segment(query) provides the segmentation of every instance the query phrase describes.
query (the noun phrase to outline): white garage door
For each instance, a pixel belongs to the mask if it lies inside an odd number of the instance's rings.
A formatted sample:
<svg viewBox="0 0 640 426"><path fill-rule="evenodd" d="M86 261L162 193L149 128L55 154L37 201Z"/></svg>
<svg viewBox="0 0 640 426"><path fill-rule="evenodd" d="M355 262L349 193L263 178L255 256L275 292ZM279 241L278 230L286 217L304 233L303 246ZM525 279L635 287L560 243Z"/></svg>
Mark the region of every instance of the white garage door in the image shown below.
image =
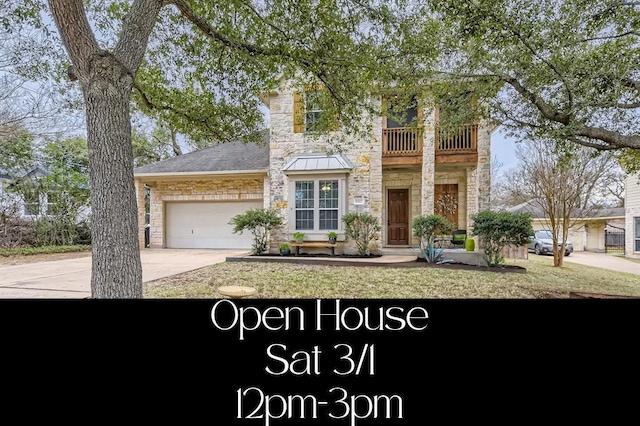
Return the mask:
<svg viewBox="0 0 640 426"><path fill-rule="evenodd" d="M242 213L251 208L263 208L263 201L244 201L240 202L212 202L166 203L166 248L235 248L250 249L252 236L250 232L245 231L241 234L232 234L233 226L228 224L232 217Z"/></svg>

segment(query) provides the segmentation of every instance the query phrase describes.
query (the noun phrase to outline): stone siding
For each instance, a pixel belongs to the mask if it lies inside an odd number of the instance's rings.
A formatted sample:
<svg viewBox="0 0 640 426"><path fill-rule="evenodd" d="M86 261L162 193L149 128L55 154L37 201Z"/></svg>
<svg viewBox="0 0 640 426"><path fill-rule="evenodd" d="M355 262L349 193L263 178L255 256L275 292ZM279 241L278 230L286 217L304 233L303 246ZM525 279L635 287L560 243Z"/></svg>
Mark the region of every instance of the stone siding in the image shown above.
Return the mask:
<svg viewBox="0 0 640 426"><path fill-rule="evenodd" d="M260 177L252 178L245 178L228 176L224 177L203 179L163 181L151 182L150 217L150 248L162 248L165 244L164 234L165 230L165 203L173 201L227 201L250 200L262 200L264 195L264 178ZM138 191L139 218L142 214L142 220L139 220L141 242L144 243L144 194ZM138 181L139 187L142 182Z"/></svg>

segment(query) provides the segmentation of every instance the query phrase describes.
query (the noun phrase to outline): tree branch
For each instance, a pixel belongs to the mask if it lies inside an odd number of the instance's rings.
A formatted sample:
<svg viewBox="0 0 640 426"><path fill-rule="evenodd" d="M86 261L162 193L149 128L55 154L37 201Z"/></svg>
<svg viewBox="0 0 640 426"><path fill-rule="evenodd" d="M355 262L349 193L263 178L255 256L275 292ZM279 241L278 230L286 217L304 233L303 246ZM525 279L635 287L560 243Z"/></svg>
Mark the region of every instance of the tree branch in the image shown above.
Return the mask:
<svg viewBox="0 0 640 426"><path fill-rule="evenodd" d="M544 63L559 77L563 84L567 93L569 105L569 112L573 107L573 95L564 76L552 62L548 60L538 53L522 35L518 30L513 28L507 23L502 20L494 13L492 13L493 17L504 27L514 35L533 55ZM477 7L475 8L480 11L480 9L476 5L474 1L470 3Z"/></svg>
<svg viewBox="0 0 640 426"><path fill-rule="evenodd" d="M205 36L225 46L236 50L240 50L251 55L259 55L270 56L283 55L283 52L279 50L267 49L255 45L233 40L216 31L211 25L195 13L186 0L172 0L168 3L175 5L183 16L203 32Z"/></svg>
<svg viewBox="0 0 640 426"><path fill-rule="evenodd" d="M595 37L587 38L570 43L565 46L572 45L593 41L602 40L609 40L616 39L631 35L640 36L640 32L639 32L631 30L624 33L614 35L606 36L599 36Z"/></svg>
<svg viewBox="0 0 640 426"><path fill-rule="evenodd" d="M145 53L147 46L148 40L160 10L163 5L163 0L135 0L133 3L129 12L124 19L122 31L114 49L114 55L131 76L134 77Z"/></svg>
<svg viewBox="0 0 640 426"><path fill-rule="evenodd" d="M621 80L624 87L630 88L636 91L640 92L640 81L631 79L632 78L626 78Z"/></svg>
<svg viewBox="0 0 640 426"><path fill-rule="evenodd" d="M55 22L62 39L64 45L74 66L78 72L74 74L78 77L87 75L90 68L90 64L92 56L100 52L100 48L96 40L85 13L83 0L49 0L48 2Z"/></svg>
<svg viewBox="0 0 640 426"><path fill-rule="evenodd" d="M613 107L623 109L633 109L640 108L640 102L636 102L638 103L618 103L613 105Z"/></svg>
<svg viewBox="0 0 640 426"><path fill-rule="evenodd" d="M557 111L549 105L537 94L527 89L515 78L503 73L495 73L501 76L502 80L512 86L519 94L527 99L536 106L536 107L542 114L546 118L553 121L566 125L570 124L570 116L564 113L561 113Z"/></svg>
<svg viewBox="0 0 640 426"><path fill-rule="evenodd" d="M169 111L189 121L194 122L201 123L220 141L230 141L230 139L220 134L216 128L210 126L208 119L197 118L193 117L188 114L169 105L160 105L155 103L147 96L139 85L135 81L133 87L140 96L140 98L145 107L150 110L154 110Z"/></svg>
<svg viewBox="0 0 640 426"><path fill-rule="evenodd" d="M615 150L621 147L611 145L599 144L594 142L590 142L580 138L572 136L568 136L567 140L574 142L583 146L593 148L602 151L610 151Z"/></svg>

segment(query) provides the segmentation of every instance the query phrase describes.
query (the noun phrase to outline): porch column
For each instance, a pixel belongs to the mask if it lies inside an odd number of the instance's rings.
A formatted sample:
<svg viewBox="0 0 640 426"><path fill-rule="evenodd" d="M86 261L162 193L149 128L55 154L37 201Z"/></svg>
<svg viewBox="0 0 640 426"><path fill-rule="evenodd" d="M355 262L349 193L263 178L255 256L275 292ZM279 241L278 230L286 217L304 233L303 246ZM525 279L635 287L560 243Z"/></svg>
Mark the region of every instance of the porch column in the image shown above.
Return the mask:
<svg viewBox="0 0 640 426"><path fill-rule="evenodd" d="M478 190L477 167L469 167L465 169L466 171L466 207L467 209L466 214L467 234L470 235L472 230L473 222L471 218L472 215L478 212Z"/></svg>
<svg viewBox="0 0 640 426"><path fill-rule="evenodd" d="M140 249L145 248L145 209L144 188L144 184L138 178L134 182L136 194L138 218L138 233L139 245Z"/></svg>
<svg viewBox="0 0 640 426"><path fill-rule="evenodd" d="M370 213L377 219L380 224L382 229L386 231L386 222L383 221L383 212L385 208L383 205L383 194L382 151L382 120L373 120L373 137L375 142L370 145L370 150L367 159L366 154L358 156L358 161L369 162L369 185L370 189L369 193ZM380 237L377 242L381 249L383 240L383 231L380 231Z"/></svg>
<svg viewBox="0 0 640 426"><path fill-rule="evenodd" d="M422 177L422 215L430 215L434 213L434 195L435 173L435 109L429 114L425 114L423 148Z"/></svg>
<svg viewBox="0 0 640 426"><path fill-rule="evenodd" d="M477 177L477 186L478 211L479 211L491 208L490 200L491 178L491 129L487 123L482 122L478 132L478 154Z"/></svg>

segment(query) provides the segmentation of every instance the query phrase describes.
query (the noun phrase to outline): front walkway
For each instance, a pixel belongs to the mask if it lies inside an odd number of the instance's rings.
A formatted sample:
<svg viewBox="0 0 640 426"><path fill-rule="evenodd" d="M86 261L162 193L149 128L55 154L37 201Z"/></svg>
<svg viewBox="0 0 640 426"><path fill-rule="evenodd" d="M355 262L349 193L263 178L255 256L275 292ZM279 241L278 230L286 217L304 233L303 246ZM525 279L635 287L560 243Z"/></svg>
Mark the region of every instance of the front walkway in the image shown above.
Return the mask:
<svg viewBox="0 0 640 426"><path fill-rule="evenodd" d="M0 298L85 298L90 297L91 264L91 257L78 258L0 267ZM217 263L224 262L227 256L246 254L246 250L164 249L146 249L141 251L141 257L143 272L143 282L151 281L173 275L189 271Z"/></svg>
<svg viewBox="0 0 640 426"><path fill-rule="evenodd" d="M583 251L579 252L573 252L571 255L564 258L564 262L574 263L617 271L630 273L640 275L640 264L626 259L622 257L618 257L610 254Z"/></svg>

